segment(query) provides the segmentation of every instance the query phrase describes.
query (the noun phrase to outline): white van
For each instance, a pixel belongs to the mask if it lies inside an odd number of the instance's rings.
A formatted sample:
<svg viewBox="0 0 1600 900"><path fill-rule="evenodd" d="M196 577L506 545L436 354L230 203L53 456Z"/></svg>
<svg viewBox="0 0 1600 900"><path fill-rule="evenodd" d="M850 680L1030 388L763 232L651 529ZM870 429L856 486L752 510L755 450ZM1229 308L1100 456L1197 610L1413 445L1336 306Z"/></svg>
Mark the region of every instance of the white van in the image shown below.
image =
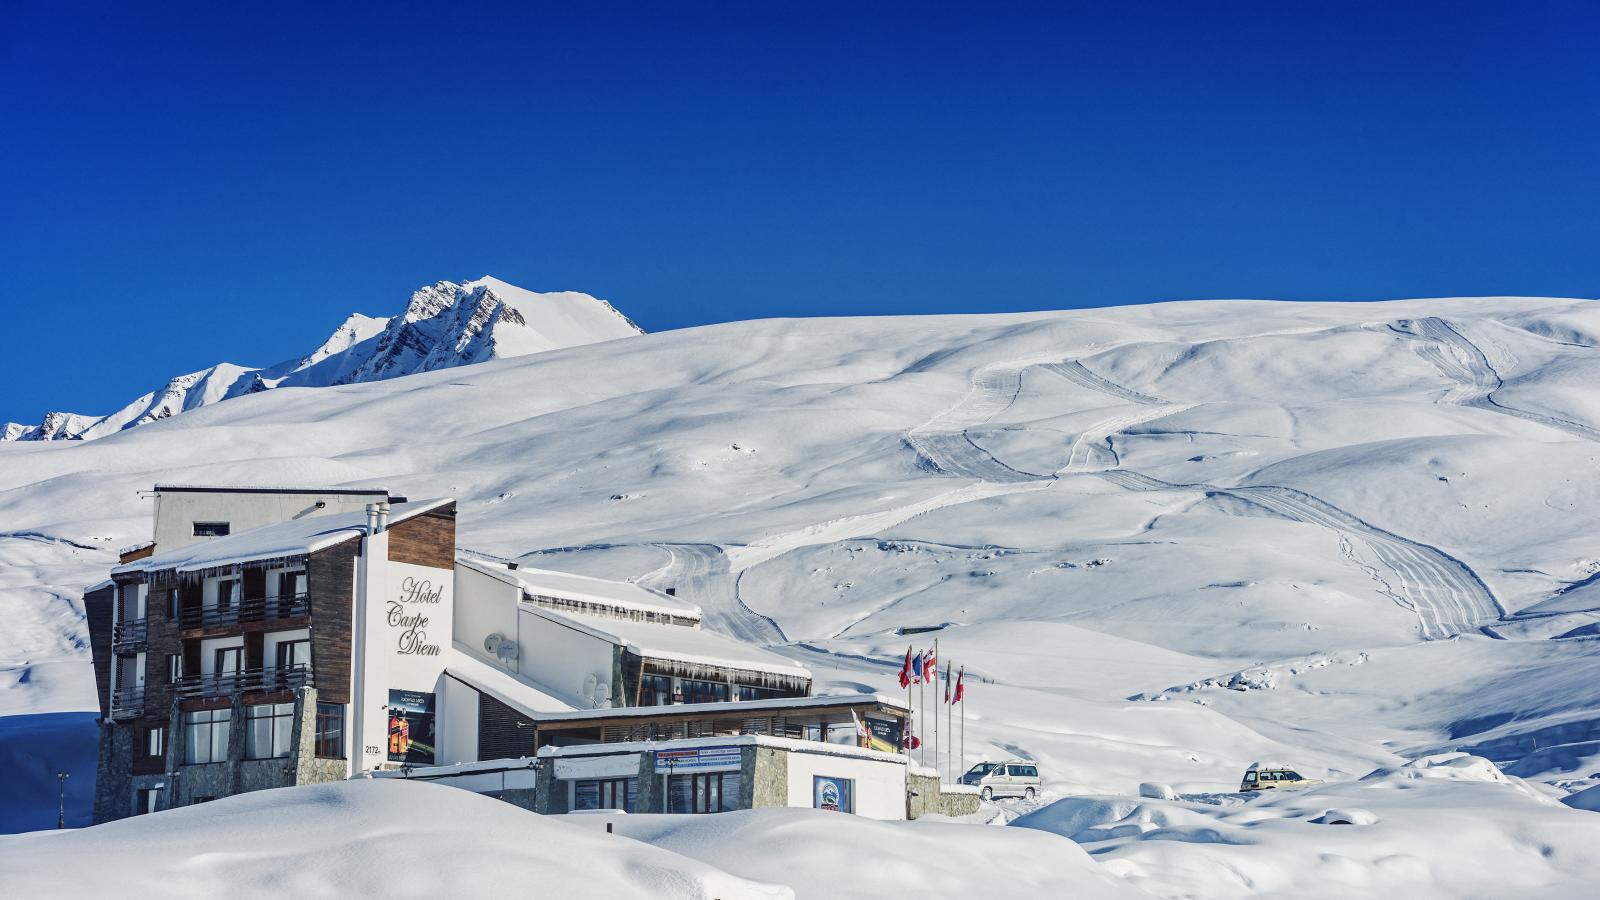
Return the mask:
<svg viewBox="0 0 1600 900"><path fill-rule="evenodd" d="M1252 764L1247 770L1241 783L1240 792L1247 792L1308 787L1322 782L1304 776L1287 766L1275 764L1258 763Z"/></svg>
<svg viewBox="0 0 1600 900"><path fill-rule="evenodd" d="M1033 800L1038 796L1041 781L1036 764L1019 760L1010 760L1002 763L986 762L977 764L962 777L962 784L979 786L981 799L986 800L1009 796Z"/></svg>

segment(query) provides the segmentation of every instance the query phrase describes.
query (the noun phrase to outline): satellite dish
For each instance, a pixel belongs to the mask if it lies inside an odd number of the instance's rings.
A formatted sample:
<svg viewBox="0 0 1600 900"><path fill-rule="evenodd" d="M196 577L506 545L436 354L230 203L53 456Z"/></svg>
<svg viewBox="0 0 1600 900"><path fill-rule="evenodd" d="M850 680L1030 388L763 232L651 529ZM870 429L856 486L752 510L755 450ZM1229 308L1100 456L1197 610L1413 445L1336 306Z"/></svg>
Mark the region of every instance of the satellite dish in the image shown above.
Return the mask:
<svg viewBox="0 0 1600 900"><path fill-rule="evenodd" d="M491 633L485 637L483 644L485 651L491 654L497 654L498 648L505 638L499 633Z"/></svg>
<svg viewBox="0 0 1600 900"><path fill-rule="evenodd" d="M596 687L593 701L596 708L604 708L609 707L610 703L611 693L610 685L601 681Z"/></svg>
<svg viewBox="0 0 1600 900"><path fill-rule="evenodd" d="M595 675L591 674L586 676L584 681L580 693L583 698L593 704L595 701L598 681Z"/></svg>
<svg viewBox="0 0 1600 900"><path fill-rule="evenodd" d="M498 642L498 646L494 652L501 661L508 665L514 663L519 657L519 648L516 642L507 639L503 639Z"/></svg>

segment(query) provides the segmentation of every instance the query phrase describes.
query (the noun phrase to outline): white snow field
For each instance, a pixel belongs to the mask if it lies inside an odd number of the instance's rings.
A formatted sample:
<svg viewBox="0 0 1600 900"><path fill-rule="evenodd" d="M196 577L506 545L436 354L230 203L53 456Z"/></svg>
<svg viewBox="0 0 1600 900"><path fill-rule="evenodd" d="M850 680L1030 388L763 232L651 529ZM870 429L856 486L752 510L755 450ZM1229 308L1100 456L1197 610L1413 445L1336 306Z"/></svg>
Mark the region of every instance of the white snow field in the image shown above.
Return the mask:
<svg viewBox="0 0 1600 900"><path fill-rule="evenodd" d="M1162 837L1091 852L1115 876L1165 896L1300 896L1317 892L1290 869L1340 870L1322 883L1441 896L1585 895L1600 841L1525 843L1520 835L1587 827L1589 809L1555 801L1600 781L1600 304L1580 300L1497 298L1352 304L1220 301L1009 315L751 321L613 340L372 382L261 391L89 441L0 443L0 664L0 753L27 757L2 825L14 830L54 825L54 758L93 757L92 694L76 592L104 577L117 548L147 539L150 509L136 492L158 482L380 486L409 495L459 497L462 547L540 567L637 581L703 607L706 627L787 655L816 673L818 690L890 690L907 645L939 640L942 657L968 667L965 757L926 757L947 770L1014 755L1040 764L1045 796L1137 797L1141 782L1160 782L1191 798L1228 794L1251 761L1275 758L1327 782L1324 808L1356 806L1380 817L1377 826L1312 826L1283 799L1202 802L1220 835L1258 815L1281 823L1249 831L1291 839L1240 843L1161 854ZM1482 780L1434 779L1411 791L1358 780L1369 772L1452 750L1487 758L1552 801ZM1515 836L1505 853L1552 851L1551 862L1486 867L1473 881L1443 876L1488 829ZM1329 834L1360 831L1386 837L1335 865L1305 856ZM1001 821L1032 808L1018 800L988 808ZM1279 874L1226 878L1257 865Z"/></svg>
<svg viewBox="0 0 1600 900"><path fill-rule="evenodd" d="M594 833L483 796L453 788L388 780L358 781L258 792L75 832L46 832L0 838L0 882L7 897L64 899L147 894L136 886L160 884L159 896L200 900L224 897L358 898L573 897L639 898L643 900L784 900L795 895L783 886L750 882L691 858L631 840Z"/></svg>

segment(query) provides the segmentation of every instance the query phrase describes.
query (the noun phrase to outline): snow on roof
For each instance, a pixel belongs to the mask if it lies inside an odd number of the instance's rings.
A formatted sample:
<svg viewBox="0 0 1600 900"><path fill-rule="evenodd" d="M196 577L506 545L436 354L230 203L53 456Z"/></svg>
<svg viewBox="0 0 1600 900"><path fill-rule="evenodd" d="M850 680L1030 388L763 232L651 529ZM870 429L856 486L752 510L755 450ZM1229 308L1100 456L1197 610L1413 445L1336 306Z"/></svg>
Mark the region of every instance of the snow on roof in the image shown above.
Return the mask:
<svg viewBox="0 0 1600 900"><path fill-rule="evenodd" d="M257 527L145 558L114 568L113 574L170 569L191 571L257 560L307 554L360 536L365 533L366 516L364 511L329 515L313 516ZM392 525L453 502L451 497L392 505L388 521Z"/></svg>
<svg viewBox="0 0 1600 900"><path fill-rule="evenodd" d="M318 494L329 495L381 495L388 496L388 490L381 488L347 488L304 486L254 485L243 484L235 485L216 485L180 484L156 484L153 488L153 492L197 492L242 493Z"/></svg>
<svg viewBox="0 0 1600 900"><path fill-rule="evenodd" d="M596 719L694 715L698 714L733 715L780 710L820 708L879 704L909 713L909 708L904 701L886 695L873 693L856 693L741 701L732 701L640 707L618 707L543 714L538 715L539 722L570 722Z"/></svg>
<svg viewBox="0 0 1600 900"><path fill-rule="evenodd" d="M458 560L461 564L511 584L518 584L529 593L630 610L649 611L696 619L701 617L702 612L699 606L681 604L632 583L535 568L520 567L514 570L493 562L462 556Z"/></svg>
<svg viewBox="0 0 1600 900"><path fill-rule="evenodd" d="M531 717L541 717L545 714L571 711L575 708L516 675L483 661L457 644L449 648L445 672L458 680Z"/></svg>
<svg viewBox="0 0 1600 900"><path fill-rule="evenodd" d="M791 751L860 758L902 765L908 765L908 759L905 755L845 744L763 735L750 734L718 736L669 740L628 742L611 742L563 746L548 746L540 748L537 755L540 759L608 755L670 749L687 749L706 747L751 745L777 748Z"/></svg>
<svg viewBox="0 0 1600 900"><path fill-rule="evenodd" d="M639 655L647 658L808 678L812 677L810 671L786 658L697 627L574 614L525 605L525 609L634 650Z"/></svg>

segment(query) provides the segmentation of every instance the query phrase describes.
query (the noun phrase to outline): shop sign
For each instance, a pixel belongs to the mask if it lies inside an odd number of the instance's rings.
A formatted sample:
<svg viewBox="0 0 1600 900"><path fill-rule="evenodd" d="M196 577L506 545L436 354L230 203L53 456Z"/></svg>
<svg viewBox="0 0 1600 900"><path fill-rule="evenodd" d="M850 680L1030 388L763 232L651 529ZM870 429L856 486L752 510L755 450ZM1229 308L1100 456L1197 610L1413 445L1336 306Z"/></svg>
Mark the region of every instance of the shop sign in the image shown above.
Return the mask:
<svg viewBox="0 0 1600 900"><path fill-rule="evenodd" d="M655 754L655 773L660 774L678 773L696 771L737 770L741 765L741 748L737 746L717 746L675 750L658 750Z"/></svg>

